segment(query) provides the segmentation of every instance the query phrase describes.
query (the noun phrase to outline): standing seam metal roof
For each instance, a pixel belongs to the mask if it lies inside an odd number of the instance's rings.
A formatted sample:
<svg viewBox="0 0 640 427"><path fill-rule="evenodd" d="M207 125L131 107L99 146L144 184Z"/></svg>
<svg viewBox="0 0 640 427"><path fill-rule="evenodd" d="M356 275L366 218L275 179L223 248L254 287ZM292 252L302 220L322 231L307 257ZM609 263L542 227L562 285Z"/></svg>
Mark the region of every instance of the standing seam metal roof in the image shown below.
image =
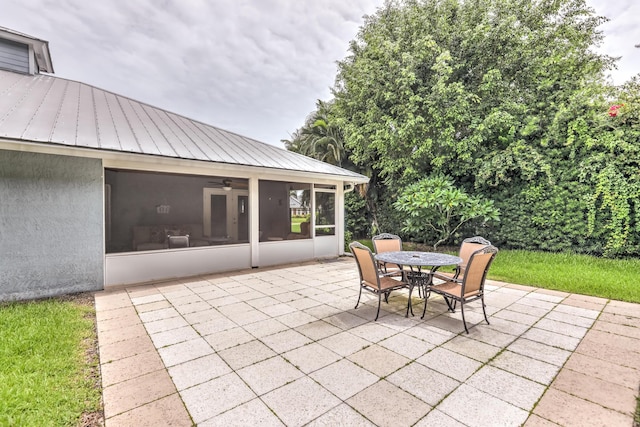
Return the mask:
<svg viewBox="0 0 640 427"><path fill-rule="evenodd" d="M369 179L360 174L227 131L82 83L47 75L25 75L0 70L0 137L18 140L176 158L326 174L365 182Z"/></svg>

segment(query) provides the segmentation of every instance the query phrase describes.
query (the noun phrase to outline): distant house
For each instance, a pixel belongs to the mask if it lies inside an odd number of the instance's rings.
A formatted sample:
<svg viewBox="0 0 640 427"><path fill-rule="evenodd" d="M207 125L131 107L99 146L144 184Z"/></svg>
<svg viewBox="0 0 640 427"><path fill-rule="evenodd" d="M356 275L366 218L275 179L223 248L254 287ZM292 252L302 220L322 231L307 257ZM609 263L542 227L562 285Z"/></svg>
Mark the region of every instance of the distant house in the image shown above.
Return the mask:
<svg viewBox="0 0 640 427"><path fill-rule="evenodd" d="M54 73L47 42L0 27L0 301L33 298L241 269L343 255L344 194L368 177L318 161L79 82L68 80L41 73ZM309 201L310 229L304 236L291 233L291 214L297 202L289 196L293 193Z"/></svg>
<svg viewBox="0 0 640 427"><path fill-rule="evenodd" d="M305 216L310 214L310 209L308 205L299 195L294 192L290 195L290 201L289 201L291 216Z"/></svg>

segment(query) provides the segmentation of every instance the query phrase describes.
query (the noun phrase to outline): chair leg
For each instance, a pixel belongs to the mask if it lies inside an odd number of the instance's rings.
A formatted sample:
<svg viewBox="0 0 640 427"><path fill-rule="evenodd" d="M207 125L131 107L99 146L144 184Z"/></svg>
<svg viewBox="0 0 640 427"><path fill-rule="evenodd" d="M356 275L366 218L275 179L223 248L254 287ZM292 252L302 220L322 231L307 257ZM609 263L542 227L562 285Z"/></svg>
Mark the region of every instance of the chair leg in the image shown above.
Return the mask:
<svg viewBox="0 0 640 427"><path fill-rule="evenodd" d="M360 287L358 299L356 305L354 309L358 309L357 308L359 304L359 302L361 298L362 292L362 284Z"/></svg>
<svg viewBox="0 0 640 427"><path fill-rule="evenodd" d="M448 311L453 312L451 313L455 312L455 305L457 301L454 300L454 305L452 305L450 300L448 296L443 295L443 297L448 307Z"/></svg>
<svg viewBox="0 0 640 427"><path fill-rule="evenodd" d="M388 301L389 293L391 292L386 292L384 293L385 297L385 301L388 305Z"/></svg>
<svg viewBox="0 0 640 427"><path fill-rule="evenodd" d="M487 324L490 324L488 320L485 308L486 306L484 302L484 295L481 296L481 300L483 311L484 317Z"/></svg>
<svg viewBox="0 0 640 427"><path fill-rule="evenodd" d="M374 320L374 321L378 321L377 320L379 316L380 309L381 303L381 293L378 293L378 307L376 316Z"/></svg>
<svg viewBox="0 0 640 427"><path fill-rule="evenodd" d="M405 316L407 318L410 311L413 317L412 300L411 302L413 286L410 286L409 289L409 295L408 299L407 310Z"/></svg>
<svg viewBox="0 0 640 427"><path fill-rule="evenodd" d="M425 299L424 303L423 312L421 318L422 319L424 319L425 313L426 315L428 300L430 295L430 291L428 294L426 290L425 289L425 294L424 299Z"/></svg>
<svg viewBox="0 0 640 427"><path fill-rule="evenodd" d="M461 301L461 310L462 318L465 330L468 335L469 333L469 331L466 324L464 312L464 303L465 302Z"/></svg>

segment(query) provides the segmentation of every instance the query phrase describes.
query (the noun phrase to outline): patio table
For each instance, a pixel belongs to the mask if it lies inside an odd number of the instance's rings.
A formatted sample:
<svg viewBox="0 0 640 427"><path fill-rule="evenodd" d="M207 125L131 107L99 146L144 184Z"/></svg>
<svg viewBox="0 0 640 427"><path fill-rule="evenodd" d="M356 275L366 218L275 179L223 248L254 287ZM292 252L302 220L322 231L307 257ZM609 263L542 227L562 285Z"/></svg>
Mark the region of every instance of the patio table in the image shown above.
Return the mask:
<svg viewBox="0 0 640 427"><path fill-rule="evenodd" d="M409 295L406 316L407 318L410 311L413 316L411 295L414 287L419 286L424 289L425 297L426 297L433 280L433 274L439 267L450 265L457 265L462 262L462 258L452 255L433 252L411 251L392 251L380 253L375 255L375 259L385 263L396 264L401 267L405 266L409 266L411 271L407 272L407 276L409 285ZM423 267L428 267L428 272L422 272Z"/></svg>

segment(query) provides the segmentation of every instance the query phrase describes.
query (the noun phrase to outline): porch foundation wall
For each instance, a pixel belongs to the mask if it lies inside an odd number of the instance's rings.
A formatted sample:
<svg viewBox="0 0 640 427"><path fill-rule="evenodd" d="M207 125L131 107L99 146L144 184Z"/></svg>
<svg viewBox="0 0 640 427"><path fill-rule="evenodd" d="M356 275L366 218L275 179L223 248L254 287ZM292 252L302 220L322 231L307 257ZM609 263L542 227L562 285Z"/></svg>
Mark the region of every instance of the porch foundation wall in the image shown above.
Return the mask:
<svg viewBox="0 0 640 427"><path fill-rule="evenodd" d="M102 160L94 159L0 150L0 301L42 298L78 292L102 290L104 282L104 230Z"/></svg>

